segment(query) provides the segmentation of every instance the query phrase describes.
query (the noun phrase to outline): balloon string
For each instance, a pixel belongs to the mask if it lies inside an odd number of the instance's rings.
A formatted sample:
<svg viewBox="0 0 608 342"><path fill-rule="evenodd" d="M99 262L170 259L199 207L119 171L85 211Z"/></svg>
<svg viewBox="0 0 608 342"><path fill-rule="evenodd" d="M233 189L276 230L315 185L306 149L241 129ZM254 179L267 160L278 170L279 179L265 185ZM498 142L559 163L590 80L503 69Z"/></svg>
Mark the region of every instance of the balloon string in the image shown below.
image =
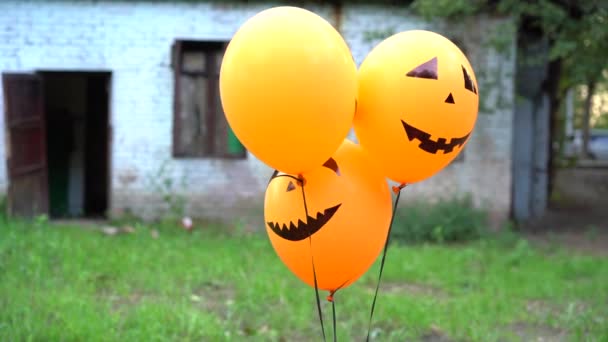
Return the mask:
<svg viewBox="0 0 608 342"><path fill-rule="evenodd" d="M331 291L329 297L328 295L328 299L332 304L332 308L333 328L333 341L336 342L337 342L336 320L336 315L335 302L334 295L335 291Z"/></svg>
<svg viewBox="0 0 608 342"><path fill-rule="evenodd" d="M400 197L401 191L407 184L403 183L399 186L395 186L391 189L397 194L393 207L393 210L385 243L382 257L380 267L377 285L375 291L371 308L366 341L369 341L373 316L377 297L382 275L386 257L387 252L390 240L391 231L397 207Z"/></svg>
<svg viewBox="0 0 608 342"><path fill-rule="evenodd" d="M316 272L312 247L312 238L309 232L309 237L308 235L310 245L311 257L312 268L313 276L317 306L322 332L323 337L323 341L326 341L326 336L324 327L323 318L320 300ZM308 211L305 193L304 189L305 181L301 174L298 178L298 180L301 184L303 201L306 217L308 217Z"/></svg>

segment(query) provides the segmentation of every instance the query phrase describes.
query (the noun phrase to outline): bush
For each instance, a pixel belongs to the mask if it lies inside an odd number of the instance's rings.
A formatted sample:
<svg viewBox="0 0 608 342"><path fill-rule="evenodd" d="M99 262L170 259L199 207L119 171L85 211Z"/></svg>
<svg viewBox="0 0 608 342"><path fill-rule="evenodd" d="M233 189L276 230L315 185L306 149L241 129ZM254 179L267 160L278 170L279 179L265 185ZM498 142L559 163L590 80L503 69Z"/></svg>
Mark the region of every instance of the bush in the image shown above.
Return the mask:
<svg viewBox="0 0 608 342"><path fill-rule="evenodd" d="M392 241L409 243L432 242L438 243L451 242L459 242L478 239L483 233L487 225L487 215L485 211L474 207L470 196L443 200L435 204L421 203L409 203L398 207L396 212L391 235Z"/></svg>

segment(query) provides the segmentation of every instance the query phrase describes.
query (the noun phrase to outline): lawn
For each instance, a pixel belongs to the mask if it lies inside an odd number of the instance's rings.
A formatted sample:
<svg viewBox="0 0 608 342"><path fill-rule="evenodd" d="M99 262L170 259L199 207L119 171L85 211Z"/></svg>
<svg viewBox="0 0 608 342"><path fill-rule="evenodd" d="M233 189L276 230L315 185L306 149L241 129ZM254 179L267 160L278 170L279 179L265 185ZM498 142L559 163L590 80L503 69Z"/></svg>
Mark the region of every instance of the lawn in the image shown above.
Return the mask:
<svg viewBox="0 0 608 342"><path fill-rule="evenodd" d="M0 341L199 341L204 340L321 341L313 290L290 274L277 257L264 234L226 233L227 228L210 225L189 233L177 227L136 225L132 234L107 236L97 230L54 225L45 222L31 223L2 221L0 228ZM514 341L608 341L608 260L599 256L579 255L558 246L537 247L514 233L499 238L486 238L471 243L455 245L392 245L388 255L383 281L374 316L373 341ZM336 293L337 333L338 341L363 341L366 334L369 311L379 266L378 261L367 274L352 286ZM325 300L323 304L327 334L331 338L331 307Z"/></svg>

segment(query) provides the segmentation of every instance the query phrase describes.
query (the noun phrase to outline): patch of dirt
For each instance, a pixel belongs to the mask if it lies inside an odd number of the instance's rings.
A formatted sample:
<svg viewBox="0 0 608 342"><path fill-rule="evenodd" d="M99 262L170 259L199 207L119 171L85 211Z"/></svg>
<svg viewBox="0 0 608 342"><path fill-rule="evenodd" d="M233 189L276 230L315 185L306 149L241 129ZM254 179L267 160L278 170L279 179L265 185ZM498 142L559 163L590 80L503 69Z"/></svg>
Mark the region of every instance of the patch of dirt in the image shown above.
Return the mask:
<svg viewBox="0 0 608 342"><path fill-rule="evenodd" d="M420 339L420 342L453 342L453 340L448 337L447 336L439 327L435 326L431 326L431 327L430 331L422 335Z"/></svg>
<svg viewBox="0 0 608 342"><path fill-rule="evenodd" d="M235 294L235 290L229 285L212 282L204 282L201 286L194 290L190 298L191 302L198 303L203 310L213 312L223 319L229 319L231 314L231 307L234 303Z"/></svg>
<svg viewBox="0 0 608 342"><path fill-rule="evenodd" d="M517 322L506 326L505 330L511 332L518 340L527 341L559 342L568 340L568 330L555 328L543 324L524 322ZM529 300L526 304L526 310L531 314L541 319L545 319L550 316L557 316L568 310L576 314L582 314L588 309L588 305L581 302L572 302L565 306L541 300Z"/></svg>
<svg viewBox="0 0 608 342"><path fill-rule="evenodd" d="M558 244L580 253L608 256L608 168L573 167L557 170L554 179L552 198L547 211L541 218L529 221L521 225L522 231L534 242L544 245Z"/></svg>
<svg viewBox="0 0 608 342"><path fill-rule="evenodd" d="M538 233L526 233L525 236L532 242L544 248L550 248L553 246L559 246L578 253L597 256L608 256L608 230L598 230L595 226L583 228L578 231L562 231Z"/></svg>
<svg viewBox="0 0 608 342"><path fill-rule="evenodd" d="M608 255L608 211L604 208L561 206L550 210L541 218L522 225L522 233L533 242L546 247L554 244L565 247L580 253L603 256Z"/></svg>
<svg viewBox="0 0 608 342"><path fill-rule="evenodd" d="M608 232L608 210L604 207L598 207L571 205L561 205L553 204L541 218L530 221L523 225L526 231L536 233L540 233L548 231L559 232L578 232L593 227L599 231Z"/></svg>
<svg viewBox="0 0 608 342"><path fill-rule="evenodd" d="M145 294L141 292L134 292L126 296L121 296L113 294L102 294L103 299L111 304L113 311L121 311L122 309L129 308L133 306L137 305L145 299L155 298L154 296Z"/></svg>
<svg viewBox="0 0 608 342"><path fill-rule="evenodd" d="M211 311L223 319L229 319L231 312L230 308L234 303L235 291L232 287L211 282L203 284L189 295L189 302L207 312ZM157 294L150 294L138 291L132 292L127 295L117 295L107 288L102 287L97 290L99 297L111 304L113 310L117 311L137 305L144 301L170 301L175 299Z"/></svg>
<svg viewBox="0 0 608 342"><path fill-rule="evenodd" d="M563 168L555 170L555 176L553 183L552 204L562 206L585 208L597 208L599 209L608 207L608 167L573 167L569 168Z"/></svg>
<svg viewBox="0 0 608 342"><path fill-rule="evenodd" d="M402 282L382 282L380 286L379 293L392 294L405 294L413 296L422 296L433 297L439 299L444 299L448 297L447 293L441 289L427 284L414 283ZM372 293L375 291L375 285L368 285L368 291Z"/></svg>
<svg viewBox="0 0 608 342"><path fill-rule="evenodd" d="M580 301L573 301L566 304L559 305L561 304L552 303L542 300L529 300L526 304L526 310L531 314L541 319L545 319L551 316L557 316L567 313L574 315L582 315L590 309L590 304Z"/></svg>
<svg viewBox="0 0 608 342"><path fill-rule="evenodd" d="M561 309L559 305L542 300L529 300L526 304L526 310L533 315L539 317L544 318L550 315L558 313Z"/></svg>
<svg viewBox="0 0 608 342"><path fill-rule="evenodd" d="M517 322L508 326L508 329L523 341L527 341L531 342L535 341L540 342L564 342L568 340L568 337L566 331L539 324L532 324L524 322Z"/></svg>
<svg viewBox="0 0 608 342"><path fill-rule="evenodd" d="M109 298L113 303L113 305L118 307L135 305L141 302L144 295L141 293L133 293L125 297L116 296L112 296Z"/></svg>

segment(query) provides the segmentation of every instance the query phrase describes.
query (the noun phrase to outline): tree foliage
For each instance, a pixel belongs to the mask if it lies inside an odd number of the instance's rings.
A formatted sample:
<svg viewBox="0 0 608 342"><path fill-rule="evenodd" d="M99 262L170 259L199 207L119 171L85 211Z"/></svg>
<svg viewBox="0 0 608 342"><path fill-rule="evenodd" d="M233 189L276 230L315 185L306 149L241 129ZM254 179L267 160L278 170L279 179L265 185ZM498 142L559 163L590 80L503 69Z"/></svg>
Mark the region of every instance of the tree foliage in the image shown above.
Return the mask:
<svg viewBox="0 0 608 342"><path fill-rule="evenodd" d="M568 89L584 86L588 90L585 98L582 113L583 121L583 155L588 155L591 103L595 91L602 88L608 81L606 77L608 68L608 1L602 0L579 1L571 0L470 0L414 0L410 6L421 15L429 19L440 17L450 20L459 20L479 14L506 15L514 19L519 32L524 35L531 34L546 38L549 49L548 56L539 56L535 62L545 63L549 68L548 78L551 100L551 114L555 122L562 101ZM500 38L501 32L495 32ZM602 117L608 116L605 112ZM558 129L553 125L553 130Z"/></svg>
<svg viewBox="0 0 608 342"><path fill-rule="evenodd" d="M608 68L608 59L605 54L608 49L608 2L600 1L539 0L535 1L511 0L416 0L411 3L411 8L421 15L429 19L440 17L450 20L458 20L478 14L505 15L511 16L520 30L534 31L546 37L550 43L549 61L556 60L562 60L562 91L573 85L600 81L603 70Z"/></svg>

